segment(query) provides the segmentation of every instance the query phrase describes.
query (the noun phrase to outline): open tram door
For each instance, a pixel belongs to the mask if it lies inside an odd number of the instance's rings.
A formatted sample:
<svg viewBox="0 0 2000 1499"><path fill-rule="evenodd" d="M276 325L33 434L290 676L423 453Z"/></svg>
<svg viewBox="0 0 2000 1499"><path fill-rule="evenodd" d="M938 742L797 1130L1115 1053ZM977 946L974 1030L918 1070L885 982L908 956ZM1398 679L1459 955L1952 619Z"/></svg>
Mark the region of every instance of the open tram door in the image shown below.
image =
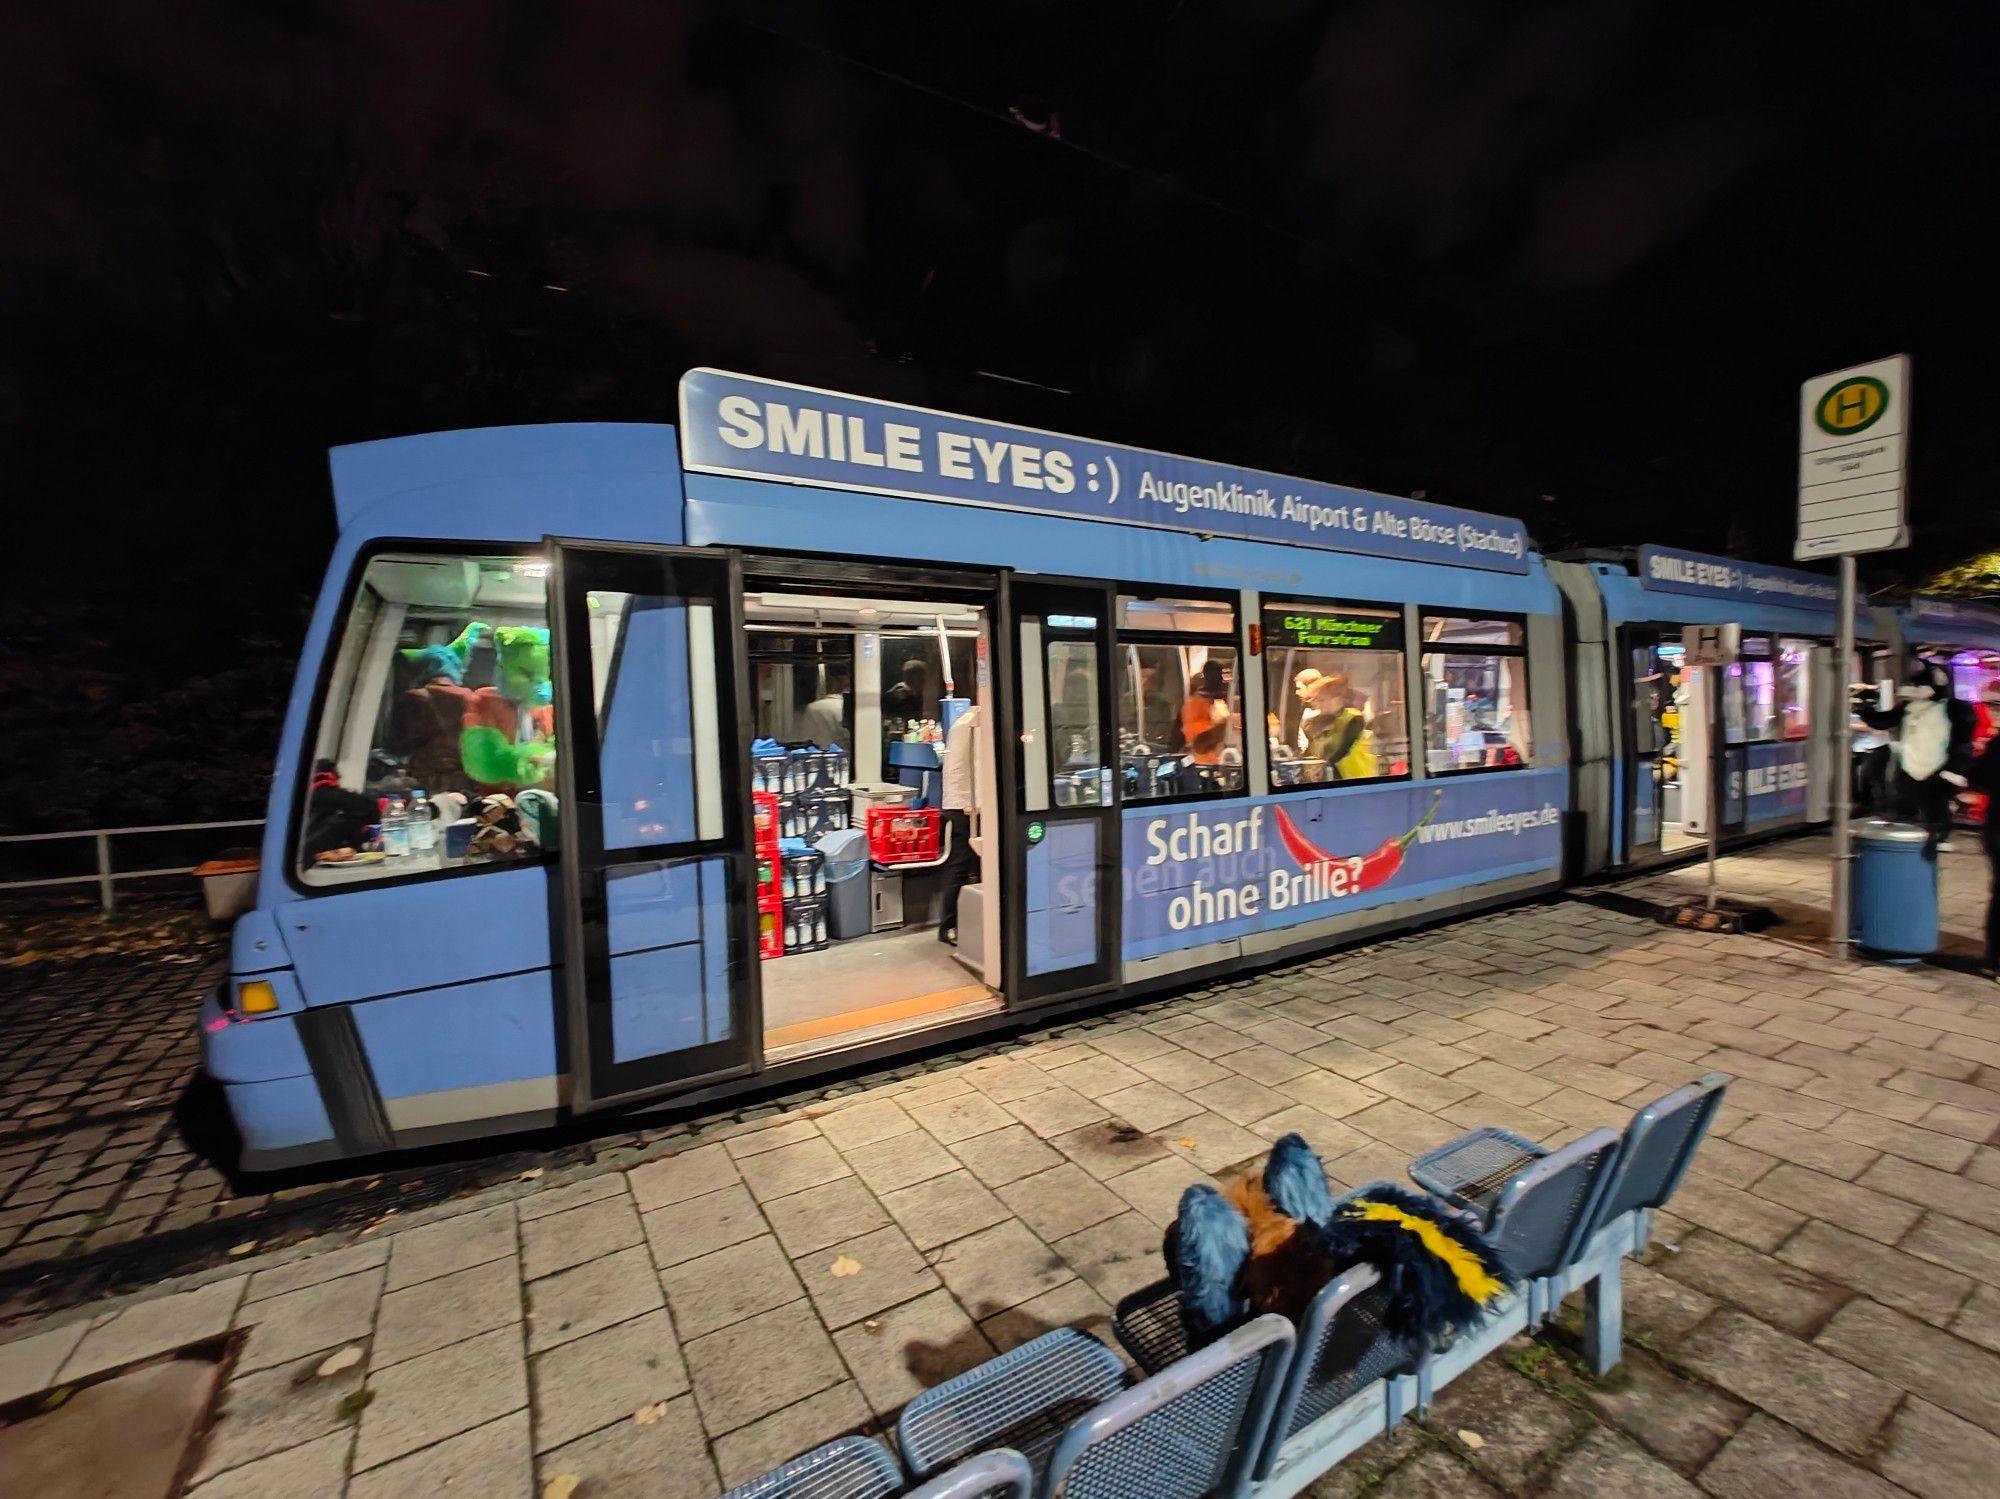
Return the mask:
<svg viewBox="0 0 2000 1499"><path fill-rule="evenodd" d="M583 1112L753 1070L761 1062L752 808L745 762L749 740L740 558L732 551L551 540L551 643L559 771L567 1063L571 1108Z"/></svg>
<svg viewBox="0 0 2000 1499"><path fill-rule="evenodd" d="M1112 648L1116 596L1106 584L1014 576L1008 579L1008 630L1013 656L1009 695L1016 721L1011 755L1012 799L1010 839L1019 856L1011 862L1006 940L1008 992L1015 1004L1031 1004L1111 988L1120 972L1121 837L1114 687L1120 670Z"/></svg>

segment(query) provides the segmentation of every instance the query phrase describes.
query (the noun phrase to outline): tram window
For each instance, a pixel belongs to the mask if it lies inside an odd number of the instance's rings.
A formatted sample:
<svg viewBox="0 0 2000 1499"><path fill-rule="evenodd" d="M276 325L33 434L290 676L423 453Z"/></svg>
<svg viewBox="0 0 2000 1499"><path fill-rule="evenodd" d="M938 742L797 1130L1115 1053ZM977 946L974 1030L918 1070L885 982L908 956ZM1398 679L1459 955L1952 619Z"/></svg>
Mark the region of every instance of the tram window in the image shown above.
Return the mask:
<svg viewBox="0 0 2000 1499"><path fill-rule="evenodd" d="M1401 612L1314 603L1273 603L1263 609L1263 655L1266 677L1267 724L1274 787L1402 778L1411 772Z"/></svg>
<svg viewBox="0 0 2000 1499"><path fill-rule="evenodd" d="M1046 682L1049 699L1050 752L1055 804L1062 806L1107 804L1110 799L1110 788L1104 771L1099 709L1099 665L1096 644L1089 640L1050 638L1045 645Z"/></svg>
<svg viewBox="0 0 2000 1499"><path fill-rule="evenodd" d="M1767 742L1779 738L1777 664L1772 658L1773 646L1769 636L1743 636L1740 659L1726 669L1723 694L1726 743Z"/></svg>
<svg viewBox="0 0 2000 1499"><path fill-rule="evenodd" d="M552 705L545 563L531 557L412 553L371 558L351 602L319 715L297 851L301 880L309 886L340 886L467 866L502 866L541 855L544 829L554 834L556 748ZM428 827L398 831L391 813L421 790L435 813Z"/></svg>
<svg viewBox="0 0 2000 1499"><path fill-rule="evenodd" d="M1426 764L1432 773L1525 765L1532 756L1532 739L1523 623L1517 620L1426 615L1423 619L1421 669L1425 698Z"/></svg>
<svg viewBox="0 0 2000 1499"><path fill-rule="evenodd" d="M1119 598L1119 748L1123 801L1241 792L1245 783L1237 649L1233 643L1236 627L1234 605L1224 600Z"/></svg>

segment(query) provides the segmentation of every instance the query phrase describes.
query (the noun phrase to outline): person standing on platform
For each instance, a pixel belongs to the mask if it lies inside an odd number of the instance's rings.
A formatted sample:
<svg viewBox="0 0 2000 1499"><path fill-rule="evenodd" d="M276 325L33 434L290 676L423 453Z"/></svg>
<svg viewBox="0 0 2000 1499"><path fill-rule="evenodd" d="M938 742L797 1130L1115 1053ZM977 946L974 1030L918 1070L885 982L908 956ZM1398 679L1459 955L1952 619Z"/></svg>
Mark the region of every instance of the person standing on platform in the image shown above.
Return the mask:
<svg viewBox="0 0 2000 1499"><path fill-rule="evenodd" d="M937 933L940 941L956 945L958 896L965 886L978 880L980 862L971 845L973 830L972 812L978 807L977 750L980 708L975 704L960 715L948 734L943 750L941 836L949 841L949 850L941 872L941 906Z"/></svg>

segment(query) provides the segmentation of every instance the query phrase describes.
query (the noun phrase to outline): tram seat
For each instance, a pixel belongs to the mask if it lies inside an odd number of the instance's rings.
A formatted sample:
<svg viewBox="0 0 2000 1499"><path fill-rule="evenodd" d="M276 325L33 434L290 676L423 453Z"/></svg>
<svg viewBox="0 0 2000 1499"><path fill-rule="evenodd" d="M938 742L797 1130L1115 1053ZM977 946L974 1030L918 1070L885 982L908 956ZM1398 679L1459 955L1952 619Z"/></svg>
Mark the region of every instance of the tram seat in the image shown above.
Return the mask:
<svg viewBox="0 0 2000 1499"><path fill-rule="evenodd" d="M893 1455L873 1438L850 1436L827 1443L727 1491L720 1499L886 1499L902 1490L904 1477Z"/></svg>

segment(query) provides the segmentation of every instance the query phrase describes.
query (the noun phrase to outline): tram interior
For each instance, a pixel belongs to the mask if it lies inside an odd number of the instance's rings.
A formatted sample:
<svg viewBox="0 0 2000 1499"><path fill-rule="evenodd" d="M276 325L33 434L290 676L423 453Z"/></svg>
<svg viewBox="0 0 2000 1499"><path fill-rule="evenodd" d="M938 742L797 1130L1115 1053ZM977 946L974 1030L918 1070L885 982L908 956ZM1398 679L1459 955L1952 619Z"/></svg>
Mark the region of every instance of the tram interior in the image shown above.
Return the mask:
<svg viewBox="0 0 2000 1499"><path fill-rule="evenodd" d="M758 822L760 956L766 1056L781 1060L882 1039L999 1008L1000 931L983 810L995 777L992 720L981 708L988 679L988 613L974 604L755 590L745 597L754 739L751 749Z"/></svg>

